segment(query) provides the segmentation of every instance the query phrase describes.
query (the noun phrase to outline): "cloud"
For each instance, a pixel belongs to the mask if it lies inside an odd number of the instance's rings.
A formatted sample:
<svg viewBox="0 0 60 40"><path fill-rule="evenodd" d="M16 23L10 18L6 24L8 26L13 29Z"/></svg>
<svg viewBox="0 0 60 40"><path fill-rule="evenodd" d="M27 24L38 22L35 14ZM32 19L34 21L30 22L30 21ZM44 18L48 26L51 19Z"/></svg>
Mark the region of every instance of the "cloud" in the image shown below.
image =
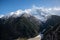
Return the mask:
<svg viewBox="0 0 60 40"><path fill-rule="evenodd" d="M36 7L35 5L30 9L21 10L21 9L14 12L12 12L8 15L11 16L13 15L15 17L19 16L25 13L28 14L32 15L41 20L41 21L45 21L46 20L48 16L53 15L59 15L60 17L60 8L55 7L53 8L48 8L40 7ZM1 15L0 18L4 16L2 15Z"/></svg>
<svg viewBox="0 0 60 40"><path fill-rule="evenodd" d="M4 15L0 15L0 18L4 17Z"/></svg>

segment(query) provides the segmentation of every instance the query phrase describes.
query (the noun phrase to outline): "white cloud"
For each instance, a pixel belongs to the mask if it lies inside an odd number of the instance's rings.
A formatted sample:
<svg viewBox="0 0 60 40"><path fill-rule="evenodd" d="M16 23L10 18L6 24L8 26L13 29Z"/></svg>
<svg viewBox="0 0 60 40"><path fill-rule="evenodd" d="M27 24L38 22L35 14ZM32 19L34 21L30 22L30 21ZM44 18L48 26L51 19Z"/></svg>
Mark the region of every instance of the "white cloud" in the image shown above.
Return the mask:
<svg viewBox="0 0 60 40"><path fill-rule="evenodd" d="M4 15L0 15L0 18L4 17Z"/></svg>
<svg viewBox="0 0 60 40"><path fill-rule="evenodd" d="M30 13L31 11L31 9L25 9L26 14L27 13Z"/></svg>
<svg viewBox="0 0 60 40"><path fill-rule="evenodd" d="M10 16L14 15L14 18L16 16L20 16L22 14L26 13L32 15L36 17L42 21L45 21L47 18L47 16L52 15L60 15L60 8L54 7L55 8L50 8L38 7L34 6L30 9L21 10L21 9L14 12L12 12L11 11ZM3 15L0 16L0 17L1 18ZM26 16L26 15L25 14L25 16Z"/></svg>

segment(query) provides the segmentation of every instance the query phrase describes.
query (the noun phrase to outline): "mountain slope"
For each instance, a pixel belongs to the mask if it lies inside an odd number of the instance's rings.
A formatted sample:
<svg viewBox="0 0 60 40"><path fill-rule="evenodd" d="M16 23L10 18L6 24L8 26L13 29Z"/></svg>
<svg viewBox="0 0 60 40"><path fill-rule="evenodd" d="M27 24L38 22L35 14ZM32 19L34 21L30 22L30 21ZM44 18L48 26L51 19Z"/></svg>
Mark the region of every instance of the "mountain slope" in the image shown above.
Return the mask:
<svg viewBox="0 0 60 40"><path fill-rule="evenodd" d="M4 17L0 18L0 31L1 31L1 34L0 37L1 37L1 40L13 40L20 37L20 38L31 38L37 36L39 34L40 31L39 30L40 29L40 24L42 22L38 21L39 20L32 16L28 17L28 14L23 14L22 16L19 16L19 17L13 17L11 16L9 18L4 18ZM26 15L25 17L24 15ZM27 17L26 17L27 16Z"/></svg>
<svg viewBox="0 0 60 40"><path fill-rule="evenodd" d="M57 24L60 23L60 16L55 15L51 15L53 16L49 16L51 17L47 19L46 23L44 23L42 27L43 27L42 30L43 28L42 34L47 28L47 30L52 27L53 27Z"/></svg>

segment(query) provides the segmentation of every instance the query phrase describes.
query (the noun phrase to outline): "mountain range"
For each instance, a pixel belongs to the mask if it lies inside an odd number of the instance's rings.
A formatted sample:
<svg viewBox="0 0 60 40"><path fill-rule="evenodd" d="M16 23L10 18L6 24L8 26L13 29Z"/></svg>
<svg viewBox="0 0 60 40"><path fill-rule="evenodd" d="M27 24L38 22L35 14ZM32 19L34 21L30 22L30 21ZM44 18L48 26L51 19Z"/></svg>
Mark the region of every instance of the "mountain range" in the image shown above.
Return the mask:
<svg viewBox="0 0 60 40"><path fill-rule="evenodd" d="M26 39L31 38L32 38L40 34L41 33L42 33L47 29L50 27L52 27L58 23L60 22L60 17L59 12L60 14L59 10L55 10L54 8L54 10L50 9L36 8L31 8L33 9L28 9L23 11L21 10L15 11L17 12L13 12L9 15L4 16L6 15L1 15L0 18L0 32L1 30L0 38L1 36L0 40L13 40L19 38L28 38Z"/></svg>

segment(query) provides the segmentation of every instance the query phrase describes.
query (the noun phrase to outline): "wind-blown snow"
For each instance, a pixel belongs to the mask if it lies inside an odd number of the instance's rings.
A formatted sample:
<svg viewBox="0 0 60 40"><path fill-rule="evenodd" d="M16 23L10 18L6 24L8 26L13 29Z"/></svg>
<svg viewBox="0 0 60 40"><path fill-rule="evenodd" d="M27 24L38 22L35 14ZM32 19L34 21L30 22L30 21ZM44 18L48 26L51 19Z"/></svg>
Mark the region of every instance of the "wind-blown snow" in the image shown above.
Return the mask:
<svg viewBox="0 0 60 40"><path fill-rule="evenodd" d="M20 10L14 11L16 12L12 12L8 15L11 16L13 15L14 17L19 16L25 13L29 14L34 16L42 21L46 21L49 16L52 15L59 15L60 17L60 8L54 7L55 8L50 8L38 7L34 6L30 9ZM2 15L0 15L0 18L4 16Z"/></svg>

